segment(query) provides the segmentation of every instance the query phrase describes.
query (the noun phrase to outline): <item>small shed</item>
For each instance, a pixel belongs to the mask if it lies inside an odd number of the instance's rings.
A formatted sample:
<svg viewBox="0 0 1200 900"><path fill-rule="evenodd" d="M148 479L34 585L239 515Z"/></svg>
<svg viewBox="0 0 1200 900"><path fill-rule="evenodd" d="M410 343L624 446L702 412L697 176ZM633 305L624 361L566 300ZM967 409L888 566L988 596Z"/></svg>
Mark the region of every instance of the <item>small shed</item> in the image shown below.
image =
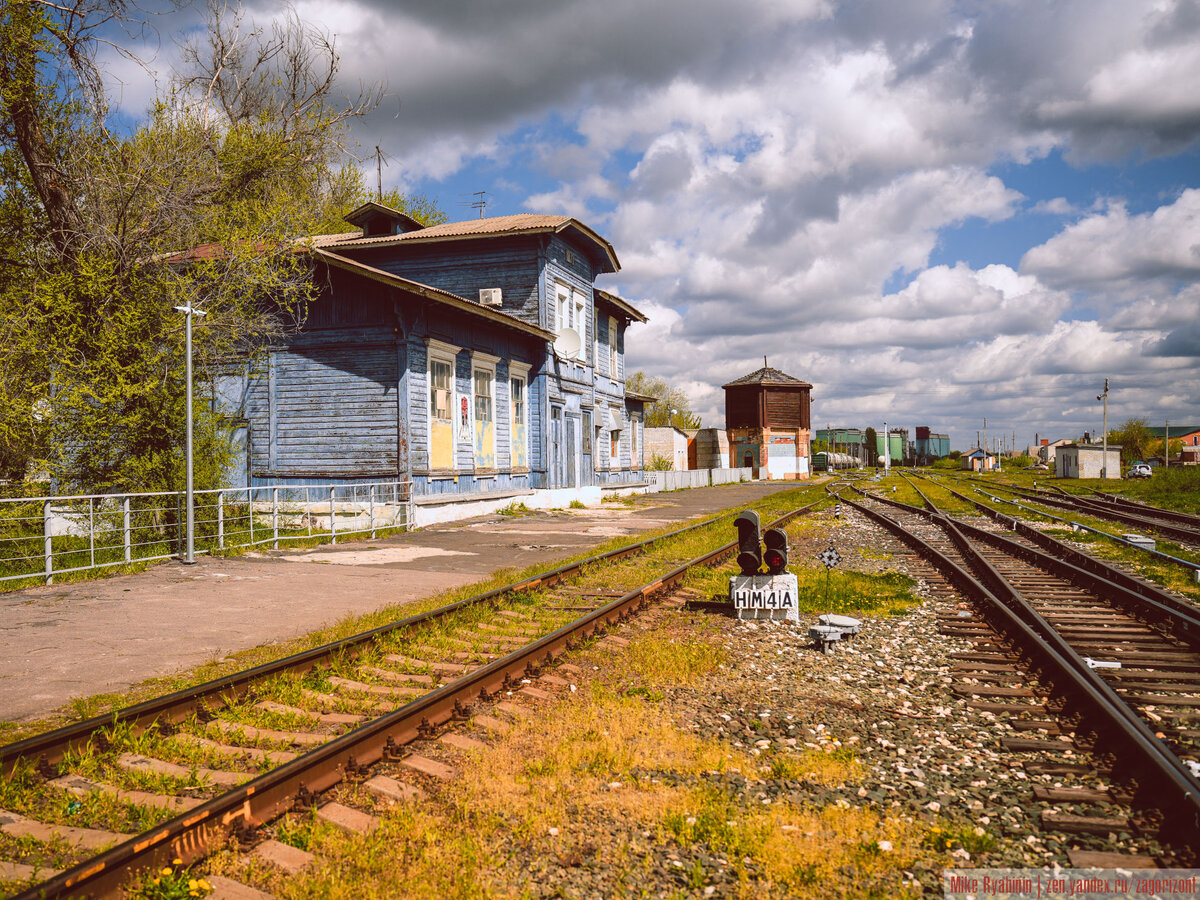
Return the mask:
<svg viewBox="0 0 1200 900"><path fill-rule="evenodd" d="M996 468L996 455L979 448L973 448L961 455L961 462L962 468L973 472L992 471Z"/></svg>
<svg viewBox="0 0 1200 900"><path fill-rule="evenodd" d="M1091 444L1071 443L1058 447L1055 459L1055 475L1060 478L1120 478L1122 470L1121 465L1121 445L1108 444L1106 459L1104 446L1100 444Z"/></svg>
<svg viewBox="0 0 1200 900"><path fill-rule="evenodd" d="M688 435L682 430L673 426L659 426L644 428L645 442L646 464L653 469L655 457L670 460L674 471L686 471L688 467Z"/></svg>

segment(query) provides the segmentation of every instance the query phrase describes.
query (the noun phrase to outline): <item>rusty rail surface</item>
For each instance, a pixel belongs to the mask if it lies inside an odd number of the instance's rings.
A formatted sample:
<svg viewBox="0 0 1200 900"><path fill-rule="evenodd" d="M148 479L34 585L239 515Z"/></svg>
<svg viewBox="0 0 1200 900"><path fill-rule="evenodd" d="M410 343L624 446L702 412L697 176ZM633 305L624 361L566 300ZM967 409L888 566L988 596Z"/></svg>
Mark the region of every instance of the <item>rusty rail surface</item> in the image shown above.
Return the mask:
<svg viewBox="0 0 1200 900"><path fill-rule="evenodd" d="M1043 616L975 549L964 531L979 531L946 516L873 495L865 495L873 501L903 508L940 526L977 576L885 514L844 497L844 501L889 531L941 571L948 581L965 595L980 604L988 620L1011 640L1040 676L1050 682L1056 693L1083 716L1092 730L1137 763L1139 801L1162 811L1172 840L1193 848L1200 840L1200 783L1126 702L1086 664ZM1125 591L1114 583L1111 590Z"/></svg>
<svg viewBox="0 0 1200 900"><path fill-rule="evenodd" d="M190 865L235 833L248 832L305 801L380 760L400 756L401 748L449 721L467 717L475 700L487 701L519 680L614 624L622 622L647 605L653 597L677 586L691 567L717 564L733 553L738 544L734 540L689 561L522 648L450 682L287 763L144 832L17 895L13 900L50 900L54 898L92 898L121 896L125 885L137 872L166 864L177 857ZM823 498L780 517L773 525L780 526L827 501ZM536 577L543 584L548 575L572 571L585 563L576 563ZM672 533L670 537L720 521L719 517ZM605 559L630 552L631 548L622 548L594 558ZM509 587L480 596L493 596ZM452 605L458 609L469 601Z"/></svg>

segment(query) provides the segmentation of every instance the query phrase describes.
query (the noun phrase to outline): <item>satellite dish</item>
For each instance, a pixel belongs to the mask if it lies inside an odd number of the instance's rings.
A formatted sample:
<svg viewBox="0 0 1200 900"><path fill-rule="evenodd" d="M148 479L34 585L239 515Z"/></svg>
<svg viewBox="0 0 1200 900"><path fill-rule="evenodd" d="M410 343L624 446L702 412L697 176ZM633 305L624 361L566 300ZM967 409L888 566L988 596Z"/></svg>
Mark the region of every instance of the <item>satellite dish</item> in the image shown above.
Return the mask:
<svg viewBox="0 0 1200 900"><path fill-rule="evenodd" d="M577 331L568 327L560 330L557 338L554 343L554 348L557 355L566 358L576 358L582 345L580 336Z"/></svg>

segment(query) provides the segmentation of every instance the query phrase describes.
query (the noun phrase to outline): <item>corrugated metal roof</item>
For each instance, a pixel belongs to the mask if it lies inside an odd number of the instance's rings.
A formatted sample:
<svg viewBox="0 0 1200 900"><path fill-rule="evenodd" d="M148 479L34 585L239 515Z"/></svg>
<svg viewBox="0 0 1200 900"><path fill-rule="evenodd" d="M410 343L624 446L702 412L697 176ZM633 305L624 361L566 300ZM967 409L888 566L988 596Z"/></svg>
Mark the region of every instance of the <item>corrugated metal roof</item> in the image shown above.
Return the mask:
<svg viewBox="0 0 1200 900"><path fill-rule="evenodd" d="M725 384L723 388L752 385L777 385L812 388L811 384L786 374L767 365L755 371Z"/></svg>
<svg viewBox="0 0 1200 900"><path fill-rule="evenodd" d="M578 220L568 216L524 213L511 215L470 220L427 227L401 234L361 237L361 233L343 235L341 239L319 245L328 247L349 248L361 248L385 246L414 242L428 242L485 237L552 232L558 232L571 228L578 230L582 236L596 244L609 261L613 272L620 268L613 246L593 230ZM338 236L321 236L325 239Z"/></svg>

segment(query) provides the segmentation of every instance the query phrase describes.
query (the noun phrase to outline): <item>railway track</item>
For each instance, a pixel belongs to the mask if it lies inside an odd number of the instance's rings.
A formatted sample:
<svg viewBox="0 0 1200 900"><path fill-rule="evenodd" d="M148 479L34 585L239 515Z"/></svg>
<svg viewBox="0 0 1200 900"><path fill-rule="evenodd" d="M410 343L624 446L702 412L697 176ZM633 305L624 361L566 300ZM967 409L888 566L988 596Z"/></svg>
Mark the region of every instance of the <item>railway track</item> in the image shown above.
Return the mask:
<svg viewBox="0 0 1200 900"><path fill-rule="evenodd" d="M1156 833L1172 847L1155 863L1190 866L1200 840L1200 612L1182 599L1061 544L1030 527L1000 514L978 524L945 516L919 488L923 509L871 494L847 502L883 526L932 564L943 578L975 604L975 611L942 619L942 632L974 641L974 651L958 655L960 691L1017 730L1037 735L1002 741L1004 749L1030 756L1033 771L1099 779L1086 788L1041 789L1034 798L1059 805L1042 819L1043 829L1104 835L1133 831ZM1071 857L1076 866L1137 864L1108 854L1084 853ZM1089 751L1097 762L1085 764L1064 757ZM1034 673L1038 687L1030 691L1027 673ZM1113 803L1130 811L1115 815Z"/></svg>
<svg viewBox="0 0 1200 900"><path fill-rule="evenodd" d="M1101 494L1102 499L1095 500L1061 491L1048 491L1036 488L1023 488L988 482L991 488L1035 501L1042 504L1119 523L1152 532L1193 547L1200 547L1200 517L1126 500L1106 499L1114 496Z"/></svg>
<svg viewBox="0 0 1200 900"><path fill-rule="evenodd" d="M1042 508L1030 506L1018 499L1000 498L979 485L970 484L971 489L995 502L1013 506L1038 518L1060 523L1075 530L1086 531L1103 537L1117 544L1132 548L1170 565L1182 568L1189 572L1193 581L1200 583L1200 563L1166 553L1159 549L1151 549L1135 539L1136 534L1128 537L1093 527L1087 523L1055 515ZM1002 519L1007 518L1004 514L976 498L969 496L943 485L926 475L929 480L960 500L971 505L985 516ZM915 488L911 479L905 476L906 480Z"/></svg>
<svg viewBox="0 0 1200 900"><path fill-rule="evenodd" d="M720 517L536 575L529 579L270 664L1 748L9 797L24 788L53 797L52 806L73 795L86 820L86 805L152 810L150 826L133 835L124 830L47 823L0 809L0 838L40 840L71 847L70 864L17 897L116 897L139 873L174 864L187 866L232 838L251 844L256 828L296 806L319 806L321 793L345 780L360 781L386 796L404 788L370 771L379 761L399 761L417 771L430 771L429 761L411 751L415 742L443 738L448 727L469 719L502 728L505 705L518 691L533 696L565 681L546 671L566 653L631 617L652 600L679 585L690 568L722 562L736 546L730 541L686 560L670 549L674 540L717 540L701 530L719 527ZM346 827L370 827L366 814L324 803L333 821ZM662 572L647 582L643 553L654 546ZM9 864L0 873L27 881L32 873ZM781 516L779 525L813 509L819 501ZM91 857L86 849L113 845Z"/></svg>

